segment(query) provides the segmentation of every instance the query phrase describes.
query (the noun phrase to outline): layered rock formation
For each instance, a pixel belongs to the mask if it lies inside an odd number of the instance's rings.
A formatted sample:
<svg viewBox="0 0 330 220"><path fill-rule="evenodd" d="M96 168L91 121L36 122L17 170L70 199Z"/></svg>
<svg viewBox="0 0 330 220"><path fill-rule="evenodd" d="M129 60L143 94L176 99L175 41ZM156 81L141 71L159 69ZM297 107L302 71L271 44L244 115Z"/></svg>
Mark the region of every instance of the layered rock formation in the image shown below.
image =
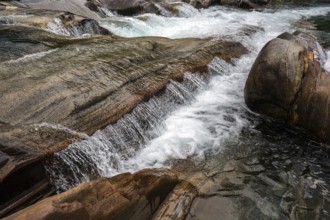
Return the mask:
<svg viewBox="0 0 330 220"><path fill-rule="evenodd" d="M67 146L73 141L80 139L84 136L71 130L90 134L114 122L130 111L141 102L162 91L170 80L181 80L185 71L203 72L207 69L207 65L215 56L228 61L246 52L245 48L239 43L229 42L218 40L185 39L179 40L171 40L163 38L133 38L129 39L108 37L73 39L62 37L29 27L6 26L1 28L2 40L9 43L19 42L15 47L19 50L29 45L37 45L35 53L15 60L19 54L25 55L23 51L10 50L2 59L6 61L0 63L0 86L1 90L0 107L1 134L0 139L1 147L0 192L6 192L6 197L2 197L1 206L3 210L22 196L38 183L46 179L42 166L42 160ZM28 175L21 174L29 170L41 178L35 181ZM15 182L21 175L19 183ZM12 33L14 38L8 37ZM41 191L37 190L35 196Z"/></svg>
<svg viewBox="0 0 330 220"><path fill-rule="evenodd" d="M281 35L266 44L258 56L252 68L245 87L245 100L248 107L255 111L268 115L275 118L283 119L306 129L310 132L326 142L330 143L330 122L328 116L330 112L328 109L330 92L329 88L330 82L329 74L325 72L320 65L323 52L315 38L303 33L297 32L293 35L286 33Z"/></svg>

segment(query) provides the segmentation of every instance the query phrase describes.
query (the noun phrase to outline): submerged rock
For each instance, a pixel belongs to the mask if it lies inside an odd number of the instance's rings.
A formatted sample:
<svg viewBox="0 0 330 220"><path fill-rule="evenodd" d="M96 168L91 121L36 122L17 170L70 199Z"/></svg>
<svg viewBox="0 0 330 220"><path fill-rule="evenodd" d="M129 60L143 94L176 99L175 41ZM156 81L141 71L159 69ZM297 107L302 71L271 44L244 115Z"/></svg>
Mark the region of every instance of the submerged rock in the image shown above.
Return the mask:
<svg viewBox="0 0 330 220"><path fill-rule="evenodd" d="M20 44L42 45L42 54L36 53L10 61L0 62L0 121L15 130L7 132L0 131L1 154L0 181L0 190L5 190L7 185L11 183L10 176L22 177L16 185L17 189L14 194L6 192L6 196L0 204L3 208L11 205L11 200L20 198L37 184L30 175L23 175L25 168L33 164L40 168L43 159L66 147L73 141L82 137L71 130L90 134L116 121L132 110L141 102L162 91L170 80L182 80L184 73L188 71L206 73L208 63L214 58L218 57L227 61L246 53L246 49L239 43L218 40L202 39L188 39L172 40L164 38L151 37L137 38L115 38L108 36L93 38L74 39L58 36L35 28L25 27L5 26L3 33L8 33L8 41L11 32ZM49 133L39 129L33 131L33 136L28 132L31 128L45 123L55 126ZM25 55L24 51L18 52L12 59ZM44 176L42 169L32 175ZM15 138L17 134L15 129L21 129L20 138ZM19 149L28 149L21 154L15 153ZM62 133L64 128L63 135L57 136L58 132Z"/></svg>
<svg viewBox="0 0 330 220"><path fill-rule="evenodd" d="M245 89L245 100L248 107L255 111L268 115L272 117L286 120L296 125L303 127L326 142L330 143L330 121L327 119L330 112L328 109L330 92L329 88L330 82L329 74L325 72L320 65L322 62L324 52L314 37L300 32L297 32L292 35L288 33L284 33L266 44L258 56L250 72Z"/></svg>

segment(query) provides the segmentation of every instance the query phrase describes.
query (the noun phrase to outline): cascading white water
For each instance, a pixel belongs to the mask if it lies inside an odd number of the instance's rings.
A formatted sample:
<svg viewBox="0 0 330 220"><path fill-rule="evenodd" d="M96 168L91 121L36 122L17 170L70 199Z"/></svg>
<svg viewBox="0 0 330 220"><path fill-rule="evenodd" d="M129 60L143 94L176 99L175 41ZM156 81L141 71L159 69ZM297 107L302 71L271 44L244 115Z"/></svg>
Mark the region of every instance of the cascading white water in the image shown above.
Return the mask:
<svg viewBox="0 0 330 220"><path fill-rule="evenodd" d="M148 102L142 103L135 108L132 112L121 119L115 124L107 127L101 131L97 131L93 136L86 138L82 141L71 145L70 147L56 155L54 159L47 167L53 181L59 190L65 190L81 182L97 176L111 176L120 172L126 172L129 168L125 165L125 161L135 157L136 153L144 147L149 141L163 133L163 129L161 125L161 121L178 106L190 102L193 98L194 91L205 88L205 84L203 78L197 74L186 73L182 83L171 81L167 86L164 94L150 99Z"/></svg>
<svg viewBox="0 0 330 220"><path fill-rule="evenodd" d="M324 67L330 74L330 51L327 51L327 60L325 62Z"/></svg>
<svg viewBox="0 0 330 220"><path fill-rule="evenodd" d="M243 97L244 84L249 71L259 51L266 42L285 31L292 32L294 23L300 19L318 15L325 15L330 11L330 7L306 8L259 11L245 11L220 7L198 10L192 8L188 12L186 4L184 17L166 17L154 15L146 15L139 17L113 17L102 20L100 24L115 34L128 37L143 36L160 36L172 38L182 38L193 37L204 38L209 37L224 38L241 42L251 53L237 60L233 60L230 64L218 59L213 60L209 65L209 71L213 77L208 81L204 81L190 74L186 75L186 83L180 84L176 82L169 84L163 96L153 98L146 103L142 103L132 112L116 123L80 142L72 144L69 148L57 154L54 160L47 165L48 172L59 190L65 190L79 183L98 176L111 176L118 173L129 171L135 171L148 167L159 167L170 166L172 160L191 158L201 160L208 154L220 153L227 143L238 138L243 127L251 126L247 119L246 109ZM195 87L199 87L197 95L192 96Z"/></svg>

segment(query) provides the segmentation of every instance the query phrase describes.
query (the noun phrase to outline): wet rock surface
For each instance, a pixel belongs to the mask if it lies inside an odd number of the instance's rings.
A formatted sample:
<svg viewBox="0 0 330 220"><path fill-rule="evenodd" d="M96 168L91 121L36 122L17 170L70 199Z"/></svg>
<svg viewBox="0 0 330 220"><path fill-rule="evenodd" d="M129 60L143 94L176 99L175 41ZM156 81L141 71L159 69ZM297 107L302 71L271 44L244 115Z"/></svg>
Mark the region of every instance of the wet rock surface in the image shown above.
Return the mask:
<svg viewBox="0 0 330 220"><path fill-rule="evenodd" d="M275 123L269 119L255 118L257 124L254 131L243 131L242 138L224 151L221 155L214 158L212 165L202 171L209 181L204 183L199 193L193 202L186 219L219 219L219 215L223 219L329 219L329 197L329 174L327 166L329 155L329 149L306 135L302 137L300 129L289 128L284 124L279 122Z"/></svg>
<svg viewBox="0 0 330 220"><path fill-rule="evenodd" d="M304 132L295 128L291 128L280 122L275 123L269 119L251 115L255 123L255 130L243 130L241 138L225 148L220 154L210 155L206 162L178 161L172 170L159 170L155 169L141 171L135 174L121 174L112 178L93 181L82 184L68 191L44 200L21 211L9 217L8 219L25 219L29 217L36 219L47 219L53 216L90 217L104 217L132 219L220 219L251 219L329 219L329 197L329 148L319 143L307 135L300 135Z"/></svg>

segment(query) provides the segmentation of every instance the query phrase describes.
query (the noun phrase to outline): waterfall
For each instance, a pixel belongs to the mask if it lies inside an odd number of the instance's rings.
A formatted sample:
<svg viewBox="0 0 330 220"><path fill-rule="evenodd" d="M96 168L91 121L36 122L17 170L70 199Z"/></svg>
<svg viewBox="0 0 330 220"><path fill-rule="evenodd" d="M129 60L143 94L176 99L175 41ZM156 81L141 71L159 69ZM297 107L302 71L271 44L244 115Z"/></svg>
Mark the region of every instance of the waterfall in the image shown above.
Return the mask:
<svg viewBox="0 0 330 220"><path fill-rule="evenodd" d="M65 190L80 183L99 176L111 176L115 174L129 170L125 165L130 158L134 157L139 150L147 143L154 138L160 135L163 131L161 124L162 119L167 117L176 107L192 101L195 92L205 87L205 78L197 74L186 73L182 82L171 81L167 86L163 94L152 98L148 101L140 104L129 114L125 116L116 123L98 131L90 137L86 138L79 142L71 144L68 148L56 154L54 158L48 162L46 167L51 178L60 191Z"/></svg>

